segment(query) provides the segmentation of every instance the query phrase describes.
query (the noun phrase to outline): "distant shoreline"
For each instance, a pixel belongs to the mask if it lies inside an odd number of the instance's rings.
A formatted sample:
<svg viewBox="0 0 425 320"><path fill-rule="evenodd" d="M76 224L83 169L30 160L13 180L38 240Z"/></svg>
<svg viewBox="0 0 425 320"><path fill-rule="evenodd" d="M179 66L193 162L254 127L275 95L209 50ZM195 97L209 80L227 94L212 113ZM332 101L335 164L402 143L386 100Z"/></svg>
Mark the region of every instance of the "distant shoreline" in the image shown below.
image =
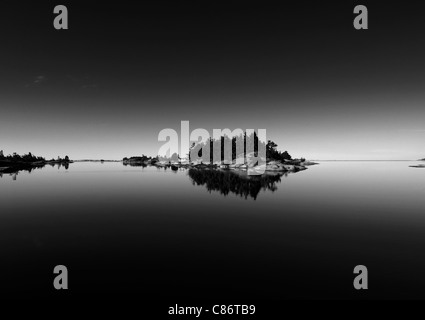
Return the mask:
<svg viewBox="0 0 425 320"><path fill-rule="evenodd" d="M82 159L80 160L74 160L74 162L122 162L122 160L112 160L96 159Z"/></svg>

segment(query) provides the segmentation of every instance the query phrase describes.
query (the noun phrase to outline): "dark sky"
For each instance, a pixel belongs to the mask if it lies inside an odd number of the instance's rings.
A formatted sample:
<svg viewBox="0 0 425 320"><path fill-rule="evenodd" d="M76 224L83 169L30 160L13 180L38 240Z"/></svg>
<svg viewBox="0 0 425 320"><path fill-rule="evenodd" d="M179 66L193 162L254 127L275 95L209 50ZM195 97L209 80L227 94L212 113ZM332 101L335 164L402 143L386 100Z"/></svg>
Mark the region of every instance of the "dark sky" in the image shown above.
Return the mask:
<svg viewBox="0 0 425 320"><path fill-rule="evenodd" d="M158 133L166 127L180 131L180 121L189 120L191 129L204 128L212 132L213 128L267 129L267 137L296 157L304 156L311 159L415 159L425 157L424 143L425 133L425 20L420 1L394 3L379 1L299 1L295 4L258 2L156 1L146 4L142 1L40 1L17 1L2 0L0 5L0 147L6 154L30 152L48 157L68 154L72 159L93 158L120 159L125 156L145 154L154 155L159 151ZM369 8L369 30L356 31L353 26L353 9L359 3ZM69 30L55 30L53 8L59 4L67 5L69 12Z"/></svg>

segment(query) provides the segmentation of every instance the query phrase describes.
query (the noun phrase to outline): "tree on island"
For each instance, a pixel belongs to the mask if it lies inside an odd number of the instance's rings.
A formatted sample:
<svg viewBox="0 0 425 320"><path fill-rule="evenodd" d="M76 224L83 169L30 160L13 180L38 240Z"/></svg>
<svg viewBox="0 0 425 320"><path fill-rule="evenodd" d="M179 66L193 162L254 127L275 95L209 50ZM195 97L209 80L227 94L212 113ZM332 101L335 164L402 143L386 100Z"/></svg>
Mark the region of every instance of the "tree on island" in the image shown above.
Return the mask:
<svg viewBox="0 0 425 320"><path fill-rule="evenodd" d="M124 161L141 162L150 160L152 158L147 156L146 156L142 154L142 156L133 156L129 158L127 157L123 158L123 162Z"/></svg>
<svg viewBox="0 0 425 320"><path fill-rule="evenodd" d="M23 162L27 163L38 162L46 161L45 160L43 157L39 157L35 156L30 152L27 154L25 154L22 156L14 152L12 156L10 155L9 154L6 158L5 156L4 159L14 162Z"/></svg>
<svg viewBox="0 0 425 320"><path fill-rule="evenodd" d="M237 154L237 143L238 139L243 141L243 156L246 156L247 150L247 145L254 145L255 155L259 154L258 153L258 148L260 143L266 150L266 154L267 160L274 160L279 161L292 160L291 155L286 151L282 152L277 150L277 144L269 139L266 145L266 143L258 139L256 132L248 136L246 134L231 138L226 135L222 136L221 139L217 139L209 138L206 143L197 144L193 143L190 147L189 152L189 156L190 162L194 159L190 159L190 155L193 150L198 151L198 156L202 158L202 149L209 144L210 148L210 161L213 162L213 149L221 149L221 161L225 160L224 159L224 147L226 143L231 143L232 147L232 160L234 160L242 155Z"/></svg>
<svg viewBox="0 0 425 320"><path fill-rule="evenodd" d="M268 140L268 142L266 145L266 155L268 159L275 160L285 161L286 160L292 160L292 158L290 154L286 151L282 152L276 150L276 149L278 145L274 142L270 140Z"/></svg>

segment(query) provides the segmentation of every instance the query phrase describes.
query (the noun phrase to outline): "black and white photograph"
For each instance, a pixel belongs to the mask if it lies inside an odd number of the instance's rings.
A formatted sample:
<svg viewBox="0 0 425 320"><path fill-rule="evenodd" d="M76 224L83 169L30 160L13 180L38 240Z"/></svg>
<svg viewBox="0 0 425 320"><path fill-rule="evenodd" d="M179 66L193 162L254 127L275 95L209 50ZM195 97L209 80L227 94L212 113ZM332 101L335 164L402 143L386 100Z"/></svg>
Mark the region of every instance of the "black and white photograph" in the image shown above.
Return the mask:
<svg viewBox="0 0 425 320"><path fill-rule="evenodd" d="M282 1L278 2L214 1L58 1L5 1L0 2L0 300L133 300L152 314L148 319L259 318L268 311L302 300L421 300L425 298L425 14L420 1Z"/></svg>

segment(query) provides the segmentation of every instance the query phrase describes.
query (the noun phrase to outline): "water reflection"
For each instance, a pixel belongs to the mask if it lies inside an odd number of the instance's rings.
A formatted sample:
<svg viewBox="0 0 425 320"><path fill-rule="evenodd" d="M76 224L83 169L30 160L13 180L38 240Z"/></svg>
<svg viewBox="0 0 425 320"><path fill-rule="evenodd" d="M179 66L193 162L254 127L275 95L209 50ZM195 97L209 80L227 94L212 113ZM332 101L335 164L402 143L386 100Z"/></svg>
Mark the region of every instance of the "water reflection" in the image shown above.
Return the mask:
<svg viewBox="0 0 425 320"><path fill-rule="evenodd" d="M69 167L69 163L68 162L62 163L58 162L60 163L49 163L50 166L54 168L55 166L55 164L58 168L59 170L62 167L64 167L67 171Z"/></svg>
<svg viewBox="0 0 425 320"><path fill-rule="evenodd" d="M239 171L215 170L209 170L189 169L188 173L194 185L205 186L209 192L214 191L218 191L223 195L227 195L231 192L247 199L250 197L256 200L258 195L261 190L269 190L273 192L278 189L277 184L281 182L281 177L287 175L287 174L275 172L266 174L259 176L249 175L245 172Z"/></svg>
<svg viewBox="0 0 425 320"><path fill-rule="evenodd" d="M155 167L159 170L160 170L164 169L165 171L169 169L171 169L171 171L175 173L179 171L183 171L187 168L179 165L169 164L158 164L154 165L148 164L144 162L135 161L129 162L128 160L127 162L123 162L123 165L127 167L127 166L134 167L140 167L145 168L149 166L150 167Z"/></svg>
<svg viewBox="0 0 425 320"><path fill-rule="evenodd" d="M13 174L17 173L21 171L25 171L31 173L33 170L43 168L44 166L44 164L39 164L41 165L21 165L18 167L10 167L2 168L1 173L4 174Z"/></svg>
<svg viewBox="0 0 425 320"><path fill-rule="evenodd" d="M252 198L256 200L261 190L269 190L273 192L278 189L277 184L281 182L281 177L288 174L287 173L277 172L268 172L262 175L249 175L244 171L236 171L202 168L190 168L187 166L176 165L169 163L171 164L156 164L155 167L159 170L169 170L174 173L188 170L188 174L193 184L200 186L205 186L210 191L218 191L223 195L228 195L229 193L233 193L245 198L245 199ZM142 162L130 161L122 163L124 166L137 167L144 167L152 166Z"/></svg>
<svg viewBox="0 0 425 320"><path fill-rule="evenodd" d="M142 162L123 162L124 167L125 166L136 167L143 167L143 168L147 167L147 164L146 164Z"/></svg>
<svg viewBox="0 0 425 320"><path fill-rule="evenodd" d="M50 165L51 167L55 167L56 165L58 169L62 168L62 167L66 170L70 169L69 168L69 162L60 163L60 162L51 163L49 162L50 163L36 164L21 164L17 167L11 167L1 168L0 174L0 178L2 178L7 175L11 177L13 181L16 181L18 176L20 172L26 172L30 173L35 170L44 168L46 165Z"/></svg>

